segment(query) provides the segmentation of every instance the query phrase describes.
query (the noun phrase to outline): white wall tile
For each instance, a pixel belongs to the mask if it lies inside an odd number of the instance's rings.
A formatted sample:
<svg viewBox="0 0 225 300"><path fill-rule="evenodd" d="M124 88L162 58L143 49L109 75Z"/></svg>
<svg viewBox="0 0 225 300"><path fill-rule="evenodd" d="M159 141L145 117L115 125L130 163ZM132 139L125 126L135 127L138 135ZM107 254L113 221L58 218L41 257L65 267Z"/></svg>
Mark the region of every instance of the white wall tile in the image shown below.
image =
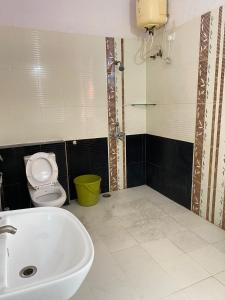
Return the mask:
<svg viewBox="0 0 225 300"><path fill-rule="evenodd" d="M127 105L125 108L125 120L126 134L141 134L146 133L146 107L144 106L138 106L132 107L134 106Z"/></svg>
<svg viewBox="0 0 225 300"><path fill-rule="evenodd" d="M0 55L0 88L1 92L0 101L1 106L0 117L0 127L2 132L0 139L0 145L8 144L23 143L54 139L75 139L103 137L108 137L108 114L106 68L106 59L105 38L64 33L7 27L0 27L0 40L1 44ZM146 64L140 66L135 63L134 57L139 45L139 41L135 39L128 39L124 40L125 48L125 101L129 103L136 101L146 102ZM130 107L125 107L126 134L146 133L146 109L136 110Z"/></svg>
<svg viewBox="0 0 225 300"><path fill-rule="evenodd" d="M125 60L124 64L125 64L124 78L125 90L125 125L127 134L137 134L146 133L146 107L144 106L140 107L140 106L131 107L131 103L139 103L143 104L146 103L146 63L138 64L136 60L136 54L140 46L140 40L136 39L125 39L124 44Z"/></svg>
<svg viewBox="0 0 225 300"><path fill-rule="evenodd" d="M171 44L171 64L166 64L165 61L158 58L154 61L148 59L147 68L147 103L157 103L157 106L147 108L147 133L151 134L185 141L194 142L195 132L196 109L197 91L198 65L199 43L200 17L178 28L173 28L175 35L175 39ZM167 38L171 31L159 33L155 38L155 45L153 48L153 55L160 45L162 45L163 54L165 59L168 53L168 43Z"/></svg>
<svg viewBox="0 0 225 300"><path fill-rule="evenodd" d="M149 134L180 140L184 140L190 142L194 142L195 130L196 110L196 106L193 104L176 104L169 104L163 105L164 104L159 104L155 106L149 106L147 109L147 131Z"/></svg>
<svg viewBox="0 0 225 300"><path fill-rule="evenodd" d="M0 144L11 144L56 139L70 139L107 136L108 132L107 127L106 69L105 62L105 42L104 38L81 36L77 35L17 28L1 27L0 32L1 49L0 54L0 78L1 98L0 125L2 132L0 140Z"/></svg>

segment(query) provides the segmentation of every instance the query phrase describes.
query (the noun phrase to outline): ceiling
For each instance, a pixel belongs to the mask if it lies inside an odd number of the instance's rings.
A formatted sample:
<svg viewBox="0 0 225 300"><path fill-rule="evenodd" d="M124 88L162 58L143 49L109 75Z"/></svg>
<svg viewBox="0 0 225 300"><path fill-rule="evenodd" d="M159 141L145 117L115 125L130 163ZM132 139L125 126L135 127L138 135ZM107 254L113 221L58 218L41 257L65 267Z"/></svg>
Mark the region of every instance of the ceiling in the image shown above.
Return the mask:
<svg viewBox="0 0 225 300"><path fill-rule="evenodd" d="M0 25L15 26L57 31L85 34L105 36L133 37L141 33L136 27L135 10L135 6L136 0L0 0ZM178 26L207 11L217 7L222 4L225 4L225 0L169 0L169 25Z"/></svg>
<svg viewBox="0 0 225 300"><path fill-rule="evenodd" d="M119 36L132 37L137 33L135 23L135 0L52 0L0 0L0 25L4 25L42 29L66 32L71 32L83 34L111 36Z"/></svg>

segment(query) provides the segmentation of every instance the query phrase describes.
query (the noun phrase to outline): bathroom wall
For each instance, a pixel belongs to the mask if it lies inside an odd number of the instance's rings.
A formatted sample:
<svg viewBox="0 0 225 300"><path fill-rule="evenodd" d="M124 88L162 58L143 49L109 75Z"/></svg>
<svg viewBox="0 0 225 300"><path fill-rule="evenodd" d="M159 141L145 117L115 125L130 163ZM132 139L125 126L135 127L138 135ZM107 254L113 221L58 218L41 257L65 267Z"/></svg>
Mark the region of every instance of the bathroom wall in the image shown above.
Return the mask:
<svg viewBox="0 0 225 300"><path fill-rule="evenodd" d="M197 0L199 1L193 0L182 1L180 0L168 0L169 4L169 14L170 16L168 25L170 26L174 26L176 27L188 22L192 21L192 19L220 6L220 5L224 5L224 0Z"/></svg>
<svg viewBox="0 0 225 300"><path fill-rule="evenodd" d="M117 39L106 37L106 51L107 73L107 91L108 113L108 140L109 162L109 185L111 191L126 188L127 184L126 155L126 137L120 134L120 138L116 138L115 135L118 131L128 134L141 133L141 128L145 128L146 132L146 108L139 110L134 110L132 104L135 103L146 103L146 64L139 65L135 63L135 54L137 50L133 48L131 43L123 39ZM123 63L126 62L126 68L125 72L120 72L113 62L120 59ZM132 54L132 60L126 59ZM126 55L126 47L130 55ZM136 84L139 84L139 89L135 88ZM143 69L145 72L145 78L143 75ZM135 80L138 76L138 81ZM131 126L128 124L134 124Z"/></svg>
<svg viewBox="0 0 225 300"><path fill-rule="evenodd" d="M224 45L224 7L220 7L178 27L171 28L164 32L163 48L164 58L169 56L171 60L169 64L160 59L148 61L147 72L147 103L155 103L155 106L147 106L147 132L150 136L150 161L157 161L158 166L153 168L152 163L148 166L148 149L147 152L147 183L154 188L154 183L163 182L162 186L155 187L160 192L169 196L169 190L165 192L166 184L173 178L172 190L170 198L179 203L179 199L185 199L184 188L178 199L173 193L178 188L185 187L188 191L185 206L191 207L194 212L213 223L225 229L225 207L224 203L225 169L224 163L225 151L224 142L225 138L224 117ZM179 175L170 177L168 172L165 176L167 167L172 164L172 170L175 164L181 164L186 161L186 166ZM168 35L175 33L175 40L171 42L171 51L168 55ZM155 48L160 47L163 36L163 31L156 38ZM193 154L192 196L190 184L190 172L192 164L191 154ZM185 152L170 151L173 144ZM185 178L181 176L188 176L189 181L185 184ZM153 146L152 135L159 137L154 137L155 151ZM149 181L148 176L153 173Z"/></svg>
<svg viewBox="0 0 225 300"><path fill-rule="evenodd" d="M146 160L147 176L147 184L173 200L191 209L193 146L195 138L195 127L197 95L198 73L199 42L200 26L200 17L171 30L169 29L159 31L156 35L152 51L153 55L160 47L163 52L163 59L157 58L156 60L148 59L147 64L147 103L156 105L153 106L147 105L147 156ZM168 34L175 36L175 40L171 41L170 50L169 49ZM170 63L165 62L168 55L170 59Z"/></svg>
<svg viewBox="0 0 225 300"><path fill-rule="evenodd" d="M130 135L126 137L126 156L127 182L127 187L129 188L146 184L146 134L140 134L138 135Z"/></svg>
<svg viewBox="0 0 225 300"><path fill-rule="evenodd" d="M89 37L53 32L7 27L0 27L0 40L2 46L0 52L0 88L1 92L0 101L1 106L0 117L0 145L10 144L25 143L53 140L75 139L107 136L107 126L101 126L107 123L107 113L105 71L105 45L104 38Z"/></svg>
<svg viewBox="0 0 225 300"><path fill-rule="evenodd" d="M224 89L225 57L225 34L224 30L225 18L225 8L221 7L206 14L201 17L200 48L198 70L197 110L196 119L196 131L194 155L193 189L192 192L192 205L193 211L215 224L225 229L225 158L225 125L223 120L225 116L224 101Z"/></svg>
<svg viewBox="0 0 225 300"><path fill-rule="evenodd" d="M150 135L146 135L146 184L163 194L174 201L191 210L192 173L193 153L193 144L188 142L176 140L158 136Z"/></svg>
<svg viewBox="0 0 225 300"><path fill-rule="evenodd" d="M57 141L62 141L66 146L66 154L68 158L68 174L65 185L69 185L68 200L76 197L73 181L75 176L87 173L95 173L102 177L101 192L125 188L127 184L126 159L126 138L122 141L115 141L117 160L115 165L116 177L110 176L110 164L107 162L113 159L108 150L109 141L115 129L114 121L119 121L121 130L127 135L134 134L144 134L146 130L146 108L137 110L132 107L131 103L146 103L146 65L136 65L134 57L136 52L140 45L137 39L108 38L113 44L114 59L123 61L125 68L125 73L120 72L113 64L113 73L109 72L110 67L107 61L107 38L56 32L34 30L11 27L0 27L0 40L1 44L0 55L0 152L4 160L0 167L3 174L5 200L4 207L17 208L22 208L30 205L23 159L23 154L29 155L34 153L28 151L33 144L36 151L44 151L42 144L47 144ZM110 105L108 96L108 77L113 76L114 94L112 101L115 112L115 120L110 119ZM11 177L14 167L16 172L18 166L20 171L20 179ZM26 149L25 153L20 149ZM101 157L97 154L101 152ZM18 197L14 197L15 193Z"/></svg>
<svg viewBox="0 0 225 300"><path fill-rule="evenodd" d="M1 92L0 99L1 108L0 113L0 145L23 143L53 140L64 140L108 137L108 119L106 65L106 47L105 38L36 30L7 27L0 27L0 88ZM134 39L126 39L124 43L124 53L126 68L126 72L124 76L126 104L135 101L145 102L145 66L136 66L134 60L135 52L139 46L139 41ZM128 111L126 118L126 134L145 133L145 111L132 112L129 106L125 106Z"/></svg>
<svg viewBox="0 0 225 300"><path fill-rule="evenodd" d="M149 59L147 63L147 99L148 103L153 103L157 106L148 106L147 111L147 133L163 137L190 142L194 143L195 131L196 98L197 88L198 64L200 21L199 17L173 30L172 33L175 33L175 40L171 42L171 50L169 54L171 61L170 65L166 63L165 59L168 54L168 49L169 45L167 38L171 31L161 32L156 37L154 44L153 53L162 45L164 59L157 58L156 60Z"/></svg>
<svg viewBox="0 0 225 300"><path fill-rule="evenodd" d="M191 207L191 180L193 149L195 154L193 176L193 210L197 213L224 228L224 203L223 145L223 128L221 120L223 115L222 96L215 101L198 99L197 94L202 92L200 83L208 80L209 85L206 90L211 100L216 85L221 89L221 80L216 80L216 64L220 78L222 73L222 37L218 64L212 59L217 50L219 10L212 12L207 22L208 29L201 35L211 33L208 54L199 63L199 49L201 45L200 33L203 29L200 14L224 1L188 1L170 0L170 19L165 32L161 31L155 36L153 52L158 50L162 44L164 58L168 55L172 62L168 65L164 59L148 59L146 77L146 64L138 65L134 58L141 42L132 36L138 33L135 27L134 1L113 2L109 8L109 4L99 0L90 10L91 16L85 24L83 16L86 11L86 2L75 3L79 17L74 16L74 10L61 10L59 19L56 11L49 16L48 10L52 10L51 2L36 2L23 0L16 10L14 1L5 1L0 20L0 24L10 27L0 27L0 105L0 147L8 145L3 157L8 163L0 167L5 172L11 162L11 151L16 155L17 163L24 168L22 154L28 151L19 151L19 159L15 149L34 149L24 144L31 143L40 150L43 142L48 144L52 141L62 140L66 147L65 154L68 158L69 166L67 173L68 199L76 197L73 182L74 176L90 172L98 173L103 177L102 191L114 190L146 183L175 201L189 208ZM23 173L23 180L14 182L11 172L11 182L4 182L5 197L11 200L17 208L24 207L24 202L13 202L15 193L25 195L25 178ZM126 134L126 139L115 141L112 137L117 120ZM126 69L124 73L119 72L117 68L110 68L111 59L122 59ZM207 75L203 79L200 75L201 63L208 57ZM103 16L102 10L109 14L104 27L98 16ZM169 54L168 35L175 33L175 40L171 42L171 50ZM76 32L76 34L42 30L34 30L29 27L69 32ZM157 104L153 106L132 106L133 103L145 104ZM126 36L126 38L105 38L113 35ZM101 157L95 161L96 153L102 153ZM58 1L54 8L61 7L62 3ZM215 69L214 76L209 71L211 67ZM113 22L116 11L118 23ZM72 22L68 15L73 11ZM23 145L14 147L15 143ZM37 17L40 12L43 18ZM10 25L25 27L18 28Z"/></svg>
<svg viewBox="0 0 225 300"><path fill-rule="evenodd" d="M90 139L80 140L75 143L72 141L58 141L6 147L0 147L0 154L3 159L0 163L0 171L3 172L3 194L2 205L3 209L19 209L31 207L32 205L27 186L27 181L24 160L24 156L28 156L38 152L51 152L55 153L59 173L58 180L66 192L67 197L66 204L70 204L70 200L76 199L77 197L73 180L77 176L92 173L101 176L101 192L103 193L109 191L108 168L108 155L107 138L99 138L95 139Z"/></svg>
<svg viewBox="0 0 225 300"><path fill-rule="evenodd" d="M48 143L36 144L20 146L16 147L4 147L0 149L0 154L4 161L0 163L0 169L3 174L3 194L2 205L3 209L18 209L27 208L32 206L31 201L27 187L27 181L25 168L24 161L24 156L32 155L37 152L54 152L56 156L57 166L58 164L59 174L58 179L60 183L63 187L66 193L67 197L66 203L68 204L70 199L68 180L67 155L65 142L61 141L54 141L56 142Z"/></svg>

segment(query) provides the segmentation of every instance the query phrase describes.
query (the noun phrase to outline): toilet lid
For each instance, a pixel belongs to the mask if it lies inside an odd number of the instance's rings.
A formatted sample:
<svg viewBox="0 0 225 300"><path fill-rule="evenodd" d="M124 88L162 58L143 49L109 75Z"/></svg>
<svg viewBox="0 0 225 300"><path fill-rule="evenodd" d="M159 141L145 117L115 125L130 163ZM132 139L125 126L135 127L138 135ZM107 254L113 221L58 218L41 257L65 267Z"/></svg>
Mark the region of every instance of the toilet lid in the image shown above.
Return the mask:
<svg viewBox="0 0 225 300"><path fill-rule="evenodd" d="M30 157L27 162L26 167L26 172L27 178L32 187L36 189L40 187L40 186L53 184L57 182L58 174L58 168L55 160L53 155L48 153L40 152L30 156Z"/></svg>

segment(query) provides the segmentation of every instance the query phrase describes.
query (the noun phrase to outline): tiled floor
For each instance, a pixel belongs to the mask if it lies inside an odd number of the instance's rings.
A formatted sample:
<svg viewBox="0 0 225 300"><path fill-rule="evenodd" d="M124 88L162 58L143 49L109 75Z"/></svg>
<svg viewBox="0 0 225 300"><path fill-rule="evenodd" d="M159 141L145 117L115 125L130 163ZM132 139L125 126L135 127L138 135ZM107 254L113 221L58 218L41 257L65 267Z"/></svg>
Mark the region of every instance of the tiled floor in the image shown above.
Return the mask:
<svg viewBox="0 0 225 300"><path fill-rule="evenodd" d="M74 202L67 208L78 217L86 227L92 238L95 248L95 259L90 273L73 300L207 300L225 300L225 232L197 216L146 186L143 186L112 193L112 198L102 198L97 205L89 208L81 207Z"/></svg>

